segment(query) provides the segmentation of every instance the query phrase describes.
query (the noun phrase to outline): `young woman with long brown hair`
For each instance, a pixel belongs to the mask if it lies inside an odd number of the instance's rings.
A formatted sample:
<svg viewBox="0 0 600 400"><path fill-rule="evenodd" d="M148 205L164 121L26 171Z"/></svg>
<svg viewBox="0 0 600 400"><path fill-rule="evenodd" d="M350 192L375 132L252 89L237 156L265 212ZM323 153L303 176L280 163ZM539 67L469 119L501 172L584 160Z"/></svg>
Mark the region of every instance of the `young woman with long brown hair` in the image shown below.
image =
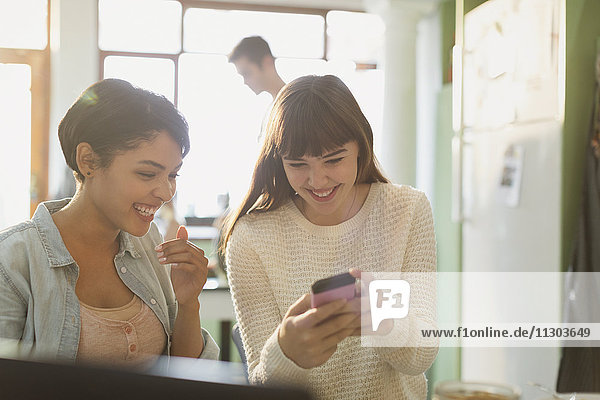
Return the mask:
<svg viewBox="0 0 600 400"><path fill-rule="evenodd" d="M426 397L426 380L423 373L431 364L437 353L436 347L416 345L411 347L383 348L362 347L359 336L368 330L360 313L360 299L336 301L311 309L309 287L316 280L349 270L357 277L361 272L435 272L435 242L431 209L425 194L410 187L392 185L381 173L373 152L373 133L350 90L335 76L305 76L297 79L283 88L276 99L267 127L265 142L255 168L249 191L241 206L228 218L221 248L225 248L229 280L247 359L250 382L259 383L284 383L305 385L319 398L338 399L391 398L412 399ZM433 326L435 318L435 286L425 285L412 289L411 305L418 307L417 326Z"/></svg>

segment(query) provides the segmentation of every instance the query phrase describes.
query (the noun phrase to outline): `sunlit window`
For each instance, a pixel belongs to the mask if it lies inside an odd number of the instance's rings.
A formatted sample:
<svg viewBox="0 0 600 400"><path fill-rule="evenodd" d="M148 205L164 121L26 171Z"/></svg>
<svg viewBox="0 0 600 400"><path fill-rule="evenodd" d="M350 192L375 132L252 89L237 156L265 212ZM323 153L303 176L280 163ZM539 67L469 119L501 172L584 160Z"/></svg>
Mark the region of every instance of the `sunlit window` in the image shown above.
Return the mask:
<svg viewBox="0 0 600 400"><path fill-rule="evenodd" d="M142 57L109 56L104 59L104 77L125 79L135 85L155 92L164 95L174 103L174 85L175 67L173 61L169 59Z"/></svg>
<svg viewBox="0 0 600 400"><path fill-rule="evenodd" d="M0 64L0 122L0 137L2 141L0 148L0 170L4 171L2 181L2 190L0 190L0 230L29 218L30 208L31 142L31 66L24 64Z"/></svg>
<svg viewBox="0 0 600 400"><path fill-rule="evenodd" d="M47 0L25 0L11 1L5 0L0 2L0 47L11 48L34 49L44 49L47 45Z"/></svg>
<svg viewBox="0 0 600 400"><path fill-rule="evenodd" d="M178 195L177 204L179 212L185 215L216 215L220 210L216 198L221 194L230 193L232 203L237 203L247 187L258 152L258 139L263 115L270 101L270 97L264 93L258 97L243 84L233 65L228 63L225 55L182 54L180 61L179 108L188 120L190 126L191 144L190 156L186 157L178 183Z"/></svg>
<svg viewBox="0 0 600 400"><path fill-rule="evenodd" d="M373 127L376 138L381 128L383 96L383 70L377 69L383 44L381 19L364 13L357 13L316 11L311 14L199 8L196 3L183 1L185 13L163 10L152 1L141 10L137 1L100 0L100 26L111 26L118 21L110 47L104 42L100 45L105 77L119 77L173 99L190 124L191 149L179 176L176 209L179 216L217 216L222 210L222 198L228 194L232 208L238 205L247 190L259 149L259 134L272 100L270 94L264 93L257 96L246 86L226 57L243 37L259 35L268 42L276 59L276 68L285 83L307 74L333 74L339 76L350 88ZM155 35L171 36L176 31L183 35L183 48L175 51L178 55L158 55L167 51L163 41L149 39ZM138 23L129 21L134 10L140 11ZM131 52L147 52L132 58ZM147 31L151 25L154 32Z"/></svg>
<svg viewBox="0 0 600 400"><path fill-rule="evenodd" d="M363 63L368 63L377 64L382 62L384 50L385 25L381 17L377 15L357 12L335 11L331 11L327 13L327 34L328 42L327 59L348 59Z"/></svg>
<svg viewBox="0 0 600 400"><path fill-rule="evenodd" d="M181 3L174 1L150 0L99 0L99 48L105 50L135 52L166 53L178 53L181 48Z"/></svg>
<svg viewBox="0 0 600 400"><path fill-rule="evenodd" d="M224 54L228 54L232 49L242 38L255 35L262 36L269 44L274 56L281 57L319 58L324 56L324 18L319 15L293 14L268 12L225 10L215 10L195 8L187 10L184 21L184 51Z"/></svg>

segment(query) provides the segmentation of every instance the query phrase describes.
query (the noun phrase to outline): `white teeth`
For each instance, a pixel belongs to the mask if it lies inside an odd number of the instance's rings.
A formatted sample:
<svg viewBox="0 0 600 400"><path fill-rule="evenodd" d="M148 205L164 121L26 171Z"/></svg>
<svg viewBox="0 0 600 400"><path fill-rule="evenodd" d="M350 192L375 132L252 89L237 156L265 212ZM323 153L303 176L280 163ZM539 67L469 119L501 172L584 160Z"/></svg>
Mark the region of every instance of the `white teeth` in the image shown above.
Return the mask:
<svg viewBox="0 0 600 400"><path fill-rule="evenodd" d="M326 197L332 193L334 189L333 187L332 189L327 192L323 193L315 193L313 190L312 194L313 193L317 196L322 198Z"/></svg>
<svg viewBox="0 0 600 400"><path fill-rule="evenodd" d="M154 208L142 207L134 205L134 208L141 214L145 216L152 216L157 211Z"/></svg>

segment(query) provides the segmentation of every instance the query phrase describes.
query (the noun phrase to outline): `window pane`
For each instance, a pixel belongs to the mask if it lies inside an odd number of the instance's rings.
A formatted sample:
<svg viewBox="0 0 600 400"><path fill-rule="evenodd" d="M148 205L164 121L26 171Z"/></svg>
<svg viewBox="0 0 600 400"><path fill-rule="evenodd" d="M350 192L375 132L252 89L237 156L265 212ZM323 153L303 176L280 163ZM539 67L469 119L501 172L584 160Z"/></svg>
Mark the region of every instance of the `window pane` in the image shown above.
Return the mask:
<svg viewBox="0 0 600 400"><path fill-rule="evenodd" d="M105 50L160 53L178 53L181 48L181 5L178 1L138 0L99 0L99 48Z"/></svg>
<svg viewBox="0 0 600 400"><path fill-rule="evenodd" d="M9 226L23 221L29 218L30 208L31 142L31 69L29 65L21 64L0 64L0 122L0 140L2 144L0 148L0 170L4 171L2 181L2 190L0 190L0 230Z"/></svg>
<svg viewBox="0 0 600 400"><path fill-rule="evenodd" d="M384 51L385 25L381 17L373 14L355 12L335 11L331 11L327 13L328 59L345 59L363 63L371 63L378 64L382 62Z"/></svg>
<svg viewBox="0 0 600 400"><path fill-rule="evenodd" d="M322 59L302 59L278 58L275 61L276 68L282 79L287 83L301 76L308 75L322 75L327 73L327 62Z"/></svg>
<svg viewBox="0 0 600 400"><path fill-rule="evenodd" d="M118 78L126 80L135 85L166 96L170 101L174 102L174 63L171 59L115 56L107 56L104 62L104 78Z"/></svg>
<svg viewBox="0 0 600 400"><path fill-rule="evenodd" d="M16 1L2 0L0 3L0 47L15 48L44 49L47 44L47 0L20 0Z"/></svg>
<svg viewBox="0 0 600 400"><path fill-rule="evenodd" d="M261 128L261 122L271 100L270 96L265 93L257 96L248 88L224 55L183 54L179 61L179 108L188 120L190 127L191 151L186 158L178 180L177 209L179 216L214 216L222 212L216 200L219 194L229 193L231 206L237 205L247 189L258 153L259 144L257 139Z"/></svg>
<svg viewBox="0 0 600 400"><path fill-rule="evenodd" d="M324 18L316 15L230 10L217 10L193 8L187 10L184 17L184 47L185 51L222 54L229 54L235 45L244 37L257 35L263 37L269 44L275 57L283 57L322 58L324 50Z"/></svg>
<svg viewBox="0 0 600 400"><path fill-rule="evenodd" d="M356 65L354 62L337 60L328 61L320 60L309 60L280 58L276 60L276 67L283 80L287 83L301 76L312 74L319 75L331 74L340 78L348 87L356 99L372 128L374 136L375 146L377 147L381 136L383 116L384 82L384 72L382 69L366 70L356 70Z"/></svg>

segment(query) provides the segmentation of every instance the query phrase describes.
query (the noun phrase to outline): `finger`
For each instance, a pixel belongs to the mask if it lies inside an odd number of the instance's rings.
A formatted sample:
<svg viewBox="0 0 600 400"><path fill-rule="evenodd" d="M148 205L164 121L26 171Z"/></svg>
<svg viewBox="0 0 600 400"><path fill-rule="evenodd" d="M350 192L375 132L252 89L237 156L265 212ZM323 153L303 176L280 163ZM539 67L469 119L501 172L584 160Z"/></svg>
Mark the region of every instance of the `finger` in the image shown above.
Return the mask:
<svg viewBox="0 0 600 400"><path fill-rule="evenodd" d="M175 254L182 253L190 253L195 254L199 256L204 256L205 254L203 250L192 243L188 241L184 241L181 239L175 239L175 241L168 242L163 245L159 252L157 250L157 255L159 258Z"/></svg>
<svg viewBox="0 0 600 400"><path fill-rule="evenodd" d="M343 340L349 336L354 332L355 328L346 328L338 331L322 340L322 344L323 348L328 349L335 347ZM325 350L326 353L329 350Z"/></svg>
<svg viewBox="0 0 600 400"><path fill-rule="evenodd" d="M349 270L349 274L358 279L362 278L361 277L361 273L360 269L356 268L352 268Z"/></svg>
<svg viewBox="0 0 600 400"><path fill-rule="evenodd" d="M185 227L186 226L180 225L177 231L176 238L185 240L186 242L188 239L188 233Z"/></svg>
<svg viewBox="0 0 600 400"><path fill-rule="evenodd" d="M316 334L321 338L325 338L330 336L341 330L348 329L353 330L360 326L360 317L352 314L344 314L335 316L323 322L315 328L317 329Z"/></svg>
<svg viewBox="0 0 600 400"><path fill-rule="evenodd" d="M345 307L347 303L347 299L339 299L316 308L311 308L299 316L299 322L303 325L309 326L313 326L317 325L331 316L337 313ZM310 299L308 299L309 306L310 308ZM350 312L348 309L346 312Z"/></svg>
<svg viewBox="0 0 600 400"><path fill-rule="evenodd" d="M178 253L169 255L159 258L159 263L164 264L181 263L185 263L192 264L208 268L208 259L205 257L198 254L193 254L190 252L182 252Z"/></svg>
<svg viewBox="0 0 600 400"><path fill-rule="evenodd" d="M310 309L310 294L306 293L290 306L285 316L296 316L301 314L305 312Z"/></svg>

